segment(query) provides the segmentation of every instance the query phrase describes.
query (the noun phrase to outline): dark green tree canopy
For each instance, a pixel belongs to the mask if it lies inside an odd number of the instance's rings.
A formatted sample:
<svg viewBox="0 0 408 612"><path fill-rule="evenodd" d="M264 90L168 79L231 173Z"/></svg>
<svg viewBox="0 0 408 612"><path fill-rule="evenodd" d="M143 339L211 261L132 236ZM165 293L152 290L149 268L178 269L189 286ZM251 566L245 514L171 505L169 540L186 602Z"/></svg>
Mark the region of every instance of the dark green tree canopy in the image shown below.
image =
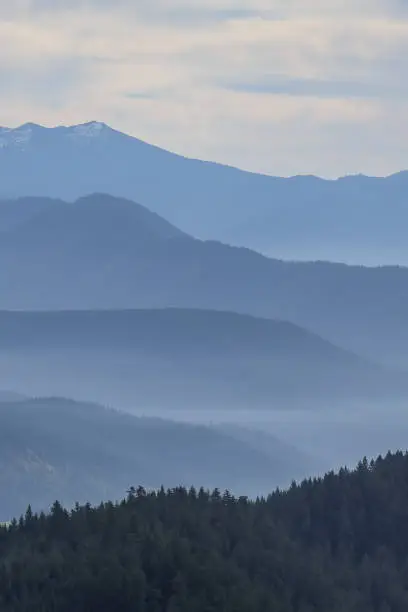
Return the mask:
<svg viewBox="0 0 408 612"><path fill-rule="evenodd" d="M0 529L0 610L6 612L117 612L265 612L407 612L408 602L408 454L397 453L372 461L362 460L354 471L343 469L320 478L293 485L287 492L277 491L268 497L251 501L244 497L237 498L227 491L179 488L151 491L133 485L122 502L79 506L69 512L56 501L48 516L34 514L29 506L24 517Z"/></svg>

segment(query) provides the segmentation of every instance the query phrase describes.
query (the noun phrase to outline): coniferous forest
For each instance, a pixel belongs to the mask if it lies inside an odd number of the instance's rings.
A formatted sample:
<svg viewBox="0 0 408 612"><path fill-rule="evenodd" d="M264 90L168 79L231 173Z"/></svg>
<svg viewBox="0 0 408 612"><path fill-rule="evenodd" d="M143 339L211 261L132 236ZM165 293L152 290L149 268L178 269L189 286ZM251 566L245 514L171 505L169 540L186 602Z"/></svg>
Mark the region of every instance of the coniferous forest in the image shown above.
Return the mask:
<svg viewBox="0 0 408 612"><path fill-rule="evenodd" d="M0 529L0 611L5 612L128 612L405 612L408 608L408 455L400 452L369 462L364 458L354 471L345 470L294 485L287 491L276 491L268 497L252 501L244 497L237 498L226 492L181 488L153 491L132 487L120 504L104 503L98 507L78 506L68 511L56 502L48 515L34 515L29 507L25 516Z"/></svg>

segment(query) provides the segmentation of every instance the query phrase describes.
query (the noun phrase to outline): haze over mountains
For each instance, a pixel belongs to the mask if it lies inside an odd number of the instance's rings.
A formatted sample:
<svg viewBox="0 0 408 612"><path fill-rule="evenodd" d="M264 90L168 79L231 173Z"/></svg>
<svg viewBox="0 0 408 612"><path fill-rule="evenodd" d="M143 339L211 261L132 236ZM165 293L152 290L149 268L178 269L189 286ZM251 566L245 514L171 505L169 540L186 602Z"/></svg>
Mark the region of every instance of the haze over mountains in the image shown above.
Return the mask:
<svg viewBox="0 0 408 612"><path fill-rule="evenodd" d="M0 202L0 309L43 310L64 309L193 308L232 311L256 316L290 321L313 332L342 347L372 359L399 366L408 364L408 269L397 267L368 268L327 263L292 263L270 259L247 249L230 247L217 242L194 239L146 208L131 201L95 193L71 204L58 200L39 198Z"/></svg>
<svg viewBox="0 0 408 612"><path fill-rule="evenodd" d="M57 395L105 403L137 413L161 410L162 414L177 410L232 410L245 409L250 413L259 409L270 411L285 408L316 408L322 404L329 410L348 401L390 401L408 397L408 374L383 369L337 347L291 324L227 313L178 309L172 310L96 311L40 313L0 313L0 386L7 386L30 395Z"/></svg>
<svg viewBox="0 0 408 612"><path fill-rule="evenodd" d="M332 263L284 261L268 257L247 247L283 255L283 246L291 260L325 252L333 259L365 260L374 244L379 244L378 256L384 264L391 242L403 263L404 174L386 179L351 178L332 182L307 177L276 179L183 158L137 141L96 122L70 128L45 129L30 123L17 130L0 130L0 229L0 392L0 411L9 425L0 455L4 487L16 486L7 513L23 506L26 490L38 507L55 496L68 500L121 495L137 469L145 485L193 483L242 488L253 494L304 474L299 466L312 471L354 461L357 447L380 453L401 444L406 429L402 411L408 396L408 268L398 266L368 267ZM126 410L147 420L87 406L86 400ZM186 421L184 425L150 419L156 416ZM234 480L232 463L242 466L242 476ZM55 398L30 400L31 396Z"/></svg>
<svg viewBox="0 0 408 612"><path fill-rule="evenodd" d="M34 124L26 124L15 129L4 128L0 129L0 196L4 198L39 195L72 200L92 192L105 192L137 201L163 216L184 231L200 238L219 240L226 243L248 247L278 258L308 260L320 259L362 264L408 264L405 230L408 220L406 201L408 174L404 172L385 178L352 176L330 181L308 176L282 178L254 174L216 164L183 158L116 131L102 123L93 122L83 125L48 129Z"/></svg>

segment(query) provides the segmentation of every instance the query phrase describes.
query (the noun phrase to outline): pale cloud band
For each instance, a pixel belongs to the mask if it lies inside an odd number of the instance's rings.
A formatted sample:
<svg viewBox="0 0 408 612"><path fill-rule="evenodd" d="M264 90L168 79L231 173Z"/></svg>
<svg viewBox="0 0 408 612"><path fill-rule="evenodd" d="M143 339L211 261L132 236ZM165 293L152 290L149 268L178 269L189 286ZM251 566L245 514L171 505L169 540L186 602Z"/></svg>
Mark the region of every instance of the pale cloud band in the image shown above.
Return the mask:
<svg viewBox="0 0 408 612"><path fill-rule="evenodd" d="M14 125L31 120L49 125L98 119L151 142L186 154L220 161L258 171L287 175L305 171L330 176L359 171L382 175L408 166L406 115L408 96L408 3L403 0L329 0L205 0L12 0L0 0L0 124Z"/></svg>

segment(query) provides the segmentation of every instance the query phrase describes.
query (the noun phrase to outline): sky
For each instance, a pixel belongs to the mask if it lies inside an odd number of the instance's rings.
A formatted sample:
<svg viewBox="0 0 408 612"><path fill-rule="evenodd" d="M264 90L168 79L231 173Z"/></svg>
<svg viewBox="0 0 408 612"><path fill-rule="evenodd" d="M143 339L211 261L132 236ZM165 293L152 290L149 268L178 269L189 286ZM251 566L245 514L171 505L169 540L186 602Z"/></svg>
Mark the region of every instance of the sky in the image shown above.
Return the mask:
<svg viewBox="0 0 408 612"><path fill-rule="evenodd" d="M408 167L408 0L0 0L0 125L14 127L29 121L49 126L74 124L97 120L156 145L188 156L217 161L258 172L284 176L306 173L329 177L359 173L385 175Z"/></svg>

